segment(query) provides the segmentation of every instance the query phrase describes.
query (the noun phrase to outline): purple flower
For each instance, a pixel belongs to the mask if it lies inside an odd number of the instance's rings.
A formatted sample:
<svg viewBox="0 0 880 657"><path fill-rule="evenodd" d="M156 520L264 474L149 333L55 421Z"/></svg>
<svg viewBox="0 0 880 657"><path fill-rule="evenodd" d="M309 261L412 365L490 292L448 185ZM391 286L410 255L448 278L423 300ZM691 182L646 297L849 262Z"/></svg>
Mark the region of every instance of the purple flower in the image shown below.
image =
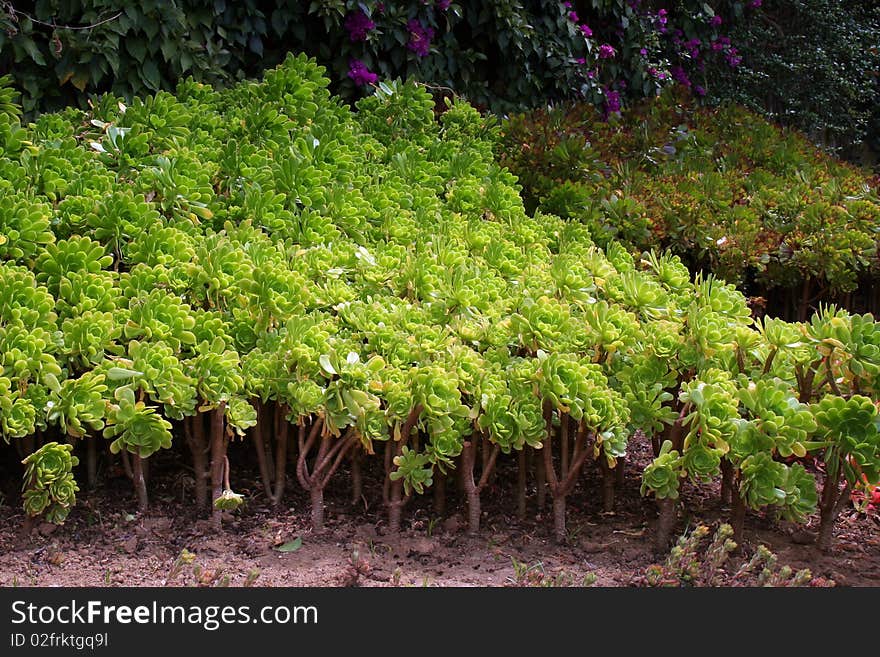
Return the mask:
<svg viewBox="0 0 880 657"><path fill-rule="evenodd" d="M369 71L364 63L357 59L350 59L350 68L348 72L348 77L352 79L357 86L363 86L369 84L373 84L377 82L378 78L377 74Z"/></svg>
<svg viewBox="0 0 880 657"><path fill-rule="evenodd" d="M411 51L415 53L420 57L424 57L428 55L430 51L431 40L433 39L434 31L432 28L423 26L417 19L412 19L407 22L407 28L409 32L409 40L406 47Z"/></svg>
<svg viewBox="0 0 880 657"><path fill-rule="evenodd" d="M616 54L616 51L611 45L607 44L603 44L599 46L598 56L601 59L613 58Z"/></svg>
<svg viewBox="0 0 880 657"><path fill-rule="evenodd" d="M670 71L673 79L674 80L686 87L691 87L691 82L683 68L680 66L673 66Z"/></svg>
<svg viewBox="0 0 880 657"><path fill-rule="evenodd" d="M579 18L578 14L574 11L569 11L568 14L568 19L571 21L576 23L579 22Z"/></svg>
<svg viewBox="0 0 880 657"><path fill-rule="evenodd" d="M376 27L375 23L364 13L359 10L349 14L346 18L344 25L349 34L349 37L352 42L365 41L368 33Z"/></svg>
<svg viewBox="0 0 880 657"><path fill-rule="evenodd" d="M640 55L645 56L647 56L648 52L646 48L641 48L639 51Z"/></svg>
<svg viewBox="0 0 880 657"><path fill-rule="evenodd" d="M606 100L605 105L606 115L609 115L613 113L619 113L621 109L620 92L610 90L606 88L605 93Z"/></svg>
<svg viewBox="0 0 880 657"><path fill-rule="evenodd" d="M578 58L575 60L577 64L582 65L583 65L586 63L586 59L581 57L582 58Z"/></svg>
<svg viewBox="0 0 880 657"><path fill-rule="evenodd" d="M579 28L585 38L590 38L593 34L593 33L590 27L586 24L581 24Z"/></svg>
<svg viewBox="0 0 880 657"><path fill-rule="evenodd" d="M562 3L565 9L571 9L572 5L572 3L571 2L566 0L566 1Z"/></svg>
<svg viewBox="0 0 880 657"><path fill-rule="evenodd" d="M705 96L706 92L706 91L702 86L698 85L694 85L693 89L697 96Z"/></svg>
<svg viewBox="0 0 880 657"><path fill-rule="evenodd" d="M436 7L441 11L446 11L450 6L453 0L436 0Z"/></svg>
<svg viewBox="0 0 880 657"><path fill-rule="evenodd" d="M709 21L710 25L716 27L721 25L723 21L722 22L722 18L718 15L714 15Z"/></svg>
<svg viewBox="0 0 880 657"><path fill-rule="evenodd" d="M751 0L750 4L748 5L752 8L756 8L761 7L762 3L762 0Z"/></svg>
<svg viewBox="0 0 880 657"><path fill-rule="evenodd" d="M724 46L720 41L713 41L711 45L711 49L716 52L723 50Z"/></svg>
<svg viewBox="0 0 880 657"><path fill-rule="evenodd" d="M667 13L668 15L667 9L660 9L657 13L658 22L661 26L665 26L668 21Z"/></svg>
<svg viewBox="0 0 880 657"><path fill-rule="evenodd" d="M738 54L737 48L730 48L727 52L725 56L728 63L730 67L735 68L741 63L742 59Z"/></svg>

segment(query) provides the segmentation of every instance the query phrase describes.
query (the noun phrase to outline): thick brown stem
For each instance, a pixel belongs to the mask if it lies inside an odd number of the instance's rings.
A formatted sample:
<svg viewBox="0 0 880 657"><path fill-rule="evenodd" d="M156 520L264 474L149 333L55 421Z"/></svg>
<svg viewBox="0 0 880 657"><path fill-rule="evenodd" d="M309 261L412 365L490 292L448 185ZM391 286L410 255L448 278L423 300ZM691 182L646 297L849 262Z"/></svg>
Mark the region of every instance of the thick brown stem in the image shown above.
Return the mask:
<svg viewBox="0 0 880 657"><path fill-rule="evenodd" d="M809 311L810 289L811 289L809 277L805 277L802 284L801 297L801 302L798 311L798 321L803 322L805 321Z"/></svg>
<svg viewBox="0 0 880 657"><path fill-rule="evenodd" d="M394 446L394 442L392 440L388 440L385 445L384 456L384 468L385 476L383 482L383 504L387 506L390 505L391 499L390 493L391 485L390 474L392 471Z"/></svg>
<svg viewBox="0 0 880 657"><path fill-rule="evenodd" d="M546 477L545 466L543 457L543 453L538 453L535 458L536 482L537 495L536 496L536 506L539 513L543 512L546 502ZM547 449L546 445L541 449Z"/></svg>
<svg viewBox="0 0 880 657"><path fill-rule="evenodd" d="M829 552L833 541L834 525L834 521L830 515L823 511L820 515L820 524L817 542L817 547L821 552Z"/></svg>
<svg viewBox="0 0 880 657"><path fill-rule="evenodd" d="M618 457L616 467L614 468L615 476L615 484L618 488L622 488L625 484L625 475L626 457Z"/></svg>
<svg viewBox="0 0 880 657"><path fill-rule="evenodd" d="M569 469L569 430L570 422L568 416L561 417L560 426L560 468L562 473L567 473Z"/></svg>
<svg viewBox="0 0 880 657"><path fill-rule="evenodd" d="M541 454L544 465L544 473L549 489L555 498L559 484L553 460L553 408L551 403L545 399L543 406L543 410L545 425L545 438Z"/></svg>
<svg viewBox="0 0 880 657"><path fill-rule="evenodd" d="M351 464L351 503L355 505L360 503L363 497L362 459L362 452L359 448L352 451Z"/></svg>
<svg viewBox="0 0 880 657"><path fill-rule="evenodd" d="M402 521L403 497L403 491L402 480L392 482L391 489L391 499L389 507L389 533L394 534L399 533Z"/></svg>
<svg viewBox="0 0 880 657"><path fill-rule="evenodd" d="M195 484L195 493L196 507L200 512L208 506L208 489L207 485L208 475L207 446L204 434L204 419L202 414L198 413L184 420L185 437L193 459L193 464Z"/></svg>
<svg viewBox="0 0 880 657"><path fill-rule="evenodd" d="M133 481L138 501L139 512L144 513L148 510L149 502L145 479L143 469L143 459L137 454L132 454L133 472Z"/></svg>
<svg viewBox="0 0 880 657"><path fill-rule="evenodd" d="M665 553L669 546L676 519L675 500L670 498L657 499L659 514L657 528L655 534L654 548L657 553Z"/></svg>
<svg viewBox="0 0 880 657"><path fill-rule="evenodd" d="M433 485L434 489L433 494L433 508L435 516L443 518L446 514L446 490L447 474L438 470L435 474Z"/></svg>
<svg viewBox="0 0 880 657"><path fill-rule="evenodd" d="M493 480L494 476L494 460L497 458L498 446L492 444L488 436L484 434L482 437L480 446L482 459L481 478L485 476L487 481ZM485 487L485 483L481 486Z"/></svg>
<svg viewBox="0 0 880 657"><path fill-rule="evenodd" d="M264 456L271 481L274 484L275 466L274 451L272 447L275 434L275 417L274 408L275 402L271 402L271 406L267 405L263 405L258 415L258 421L260 424L260 431L263 437L264 449ZM269 494L271 499L271 487Z"/></svg>
<svg viewBox="0 0 880 657"><path fill-rule="evenodd" d="M314 485L310 491L311 509L311 523L314 532L321 532L324 528L324 516L323 487Z"/></svg>
<svg viewBox="0 0 880 657"><path fill-rule="evenodd" d="M477 485L480 491L484 490L489 483L493 478L498 457L500 453L500 445L496 444L492 446L490 455L488 459L483 461L483 468L480 479Z"/></svg>
<svg viewBox="0 0 880 657"><path fill-rule="evenodd" d="M566 540L566 499L567 495L564 493L560 495L554 495L553 500L554 536L555 543L564 544Z"/></svg>
<svg viewBox="0 0 880 657"><path fill-rule="evenodd" d="M386 482L390 483L390 491L388 508L389 516L389 533L394 534L399 533L401 525L403 507L406 501L404 494L402 479L390 481L393 464L393 459L391 464L387 464ZM399 457L403 452L403 448L408 442L411 431L415 426L424 407L418 403L410 412L400 432L399 440L395 440L394 455Z"/></svg>
<svg viewBox="0 0 880 657"><path fill-rule="evenodd" d="M733 484L734 474L734 470L733 466L727 458L721 458L721 468L722 476L720 496L722 504L728 505L732 503Z"/></svg>
<svg viewBox="0 0 880 657"><path fill-rule="evenodd" d="M527 506L526 487L527 489L527 468L526 449L525 445L517 454L518 462L517 485L517 516L519 520L524 520L526 516Z"/></svg>
<svg viewBox="0 0 880 657"><path fill-rule="evenodd" d="M33 531L35 523L34 517L28 514L26 514L21 527L17 538L20 543L25 544L28 542Z"/></svg>
<svg viewBox="0 0 880 657"><path fill-rule="evenodd" d="M276 408L276 444L275 467L275 485L273 493L271 497L272 504L276 506L280 504L283 497L286 485L286 473L288 442L289 429L290 425L285 416L285 407L282 403L277 403Z"/></svg>
<svg viewBox="0 0 880 657"><path fill-rule="evenodd" d="M851 490L849 483L844 486L843 491L839 490L839 477L829 477L824 484L820 506L820 525L817 546L822 552L829 552L832 546L834 529L838 516L846 505L850 502Z"/></svg>
<svg viewBox="0 0 880 657"><path fill-rule="evenodd" d="M337 470L349 452L357 443L358 439L354 429L353 427L341 438L337 439L332 449L328 451L327 455L319 464L319 470L315 475L320 478L320 484L322 488L326 486L332 476Z"/></svg>
<svg viewBox="0 0 880 657"><path fill-rule="evenodd" d="M134 474L132 469L131 460L129 454L126 450L122 450L120 454L123 465L124 471L129 480L134 481Z"/></svg>
<svg viewBox="0 0 880 657"><path fill-rule="evenodd" d="M551 480L551 491L559 486L566 495L573 490L584 463L589 453L586 448L587 432L586 426L581 423L578 427L571 464L567 471L562 472L561 481L555 486Z"/></svg>
<svg viewBox="0 0 880 657"><path fill-rule="evenodd" d="M682 413L671 427L669 433L669 439L672 443L673 449L681 452L683 449L685 434L683 424L684 410L683 408Z"/></svg>
<svg viewBox="0 0 880 657"><path fill-rule="evenodd" d="M94 490L97 485L97 438L91 434L86 437L86 449L87 453L86 457L87 473L87 485L89 490Z"/></svg>
<svg viewBox="0 0 880 657"><path fill-rule="evenodd" d="M479 533L481 508L480 507L480 491L474 481L474 475L475 447L474 443L470 441L466 441L462 450L464 483L468 509L468 534L475 535Z"/></svg>
<svg viewBox="0 0 880 657"><path fill-rule="evenodd" d="M257 421L251 430L251 434L257 459L260 476L264 491L269 500L273 499L272 479L266 454L266 448L263 427L264 423L262 417L265 413L265 408L261 402L257 401L255 408L257 413Z"/></svg>
<svg viewBox="0 0 880 657"><path fill-rule="evenodd" d="M211 412L211 433L210 437L211 453L211 473L212 501L222 496L224 471L226 460L226 451L228 439L225 434L225 403L221 403L218 407ZM220 530L222 521L222 511L217 508L212 508L212 521L216 530Z"/></svg>

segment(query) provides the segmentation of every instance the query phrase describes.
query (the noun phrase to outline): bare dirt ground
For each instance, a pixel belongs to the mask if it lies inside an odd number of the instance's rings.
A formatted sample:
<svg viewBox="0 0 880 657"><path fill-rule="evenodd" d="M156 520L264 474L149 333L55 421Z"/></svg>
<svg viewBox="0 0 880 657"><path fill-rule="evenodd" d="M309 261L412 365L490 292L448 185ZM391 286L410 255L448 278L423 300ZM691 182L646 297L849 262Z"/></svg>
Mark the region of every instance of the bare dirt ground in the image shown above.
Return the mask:
<svg viewBox="0 0 880 657"><path fill-rule="evenodd" d="M319 586L487 586L562 585L632 586L643 582L646 567L663 559L653 553L651 543L656 514L656 503L639 495L639 464L649 447L637 445L624 486L618 489L615 514L602 514L599 470L589 464L568 504L568 541L564 546L552 543L550 513L537 513L532 493L528 520L520 521L510 515L515 506L513 497L514 465L502 460L495 485L483 493L483 531L479 537L466 536L463 502L450 481L447 517L434 517L429 496L414 500L405 511L404 530L397 536L386 535L382 505L363 501L354 507L348 499L347 472L339 472L327 491L327 529L317 536L308 527L308 498L294 483L280 510L267 505L250 473L238 473L235 489L248 495L250 502L225 523L223 532L215 533L207 521L193 516L184 477L156 473L151 483L152 501L150 513L138 515L129 482L119 476L90 494L85 492L63 527L41 524L27 541L19 536L23 516L16 494L8 492L0 511L0 586L190 586L194 585ZM751 513L747 519L743 555L732 560L742 562L758 544L767 545L784 565L810 569L814 576L845 586L880 586L880 520L876 512L862 515L851 508L841 516L834 550L825 556L805 542L818 520L805 527L788 526L767 516ZM717 490L686 485L678 530L725 520L727 512L718 501ZM381 499L379 475L367 473L364 500ZM294 551L278 551L281 546L296 547Z"/></svg>

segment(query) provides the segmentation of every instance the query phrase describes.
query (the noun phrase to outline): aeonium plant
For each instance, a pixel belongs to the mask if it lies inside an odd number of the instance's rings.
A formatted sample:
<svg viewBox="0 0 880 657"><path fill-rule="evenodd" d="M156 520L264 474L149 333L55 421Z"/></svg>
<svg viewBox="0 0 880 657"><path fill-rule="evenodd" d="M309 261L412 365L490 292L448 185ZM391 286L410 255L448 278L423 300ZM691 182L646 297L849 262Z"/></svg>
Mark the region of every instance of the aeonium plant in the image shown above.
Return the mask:
<svg viewBox="0 0 880 657"><path fill-rule="evenodd" d="M115 439L110 444L111 453L118 454L124 451L123 458L127 458L126 454L131 454L132 464L132 477L138 497L139 510L145 512L149 504L143 470L143 461L161 448L170 449L172 441L171 423L159 414L156 407L149 406L142 400L137 400L133 388L127 385L117 388L114 393L114 402L109 405L106 423L103 433L105 438Z"/></svg>
<svg viewBox="0 0 880 657"><path fill-rule="evenodd" d="M22 460L25 467L23 491L23 506L29 518L43 515L49 523L60 524L65 520L76 501L76 493L79 489L73 476L72 468L79 463L77 456L72 455L73 445L49 442Z"/></svg>
<svg viewBox="0 0 880 657"><path fill-rule="evenodd" d="M877 485L880 481L880 414L875 403L864 396L854 395L848 399L826 394L812 409L818 426L817 437L823 441L826 476L820 500L821 521L818 545L824 551L831 547L834 525L839 514L850 501L853 489L860 485Z"/></svg>

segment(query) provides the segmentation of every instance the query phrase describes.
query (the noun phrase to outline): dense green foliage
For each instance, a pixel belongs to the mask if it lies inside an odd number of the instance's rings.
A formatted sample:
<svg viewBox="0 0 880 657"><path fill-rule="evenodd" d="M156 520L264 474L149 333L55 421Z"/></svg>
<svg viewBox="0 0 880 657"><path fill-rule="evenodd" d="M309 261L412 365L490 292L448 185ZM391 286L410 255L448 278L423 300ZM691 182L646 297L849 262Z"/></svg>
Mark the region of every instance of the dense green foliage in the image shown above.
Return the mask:
<svg viewBox="0 0 880 657"><path fill-rule="evenodd" d="M877 228L880 212L877 180L850 165L823 154L800 133L781 129L736 105L713 110L695 108L671 93L626 112L620 121L604 122L590 106L556 107L514 117L504 125L504 140L499 150L501 161L521 179L527 204L588 225L595 240L621 239L636 248L668 248L682 257L692 268L708 270L749 290L752 294L767 296L776 288L790 292L787 306L779 302L772 312L797 317L795 306L815 303L817 293L835 301L856 290L858 282L877 278ZM874 298L861 301L874 311Z"/></svg>
<svg viewBox="0 0 880 657"><path fill-rule="evenodd" d="M0 73L11 73L24 91L25 110L57 108L74 101L85 108L87 94L107 91L126 97L174 87L186 75L207 83L226 82L254 74L281 61L288 51L305 51L333 70L336 90L348 99L362 96L364 87L380 79L413 78L458 92L476 104L502 111L531 106L551 98L586 98L614 112L622 95L639 98L702 70L706 64L727 67L736 53L710 4L726 12L731 23L756 13L749 3L681 0L666 8L634 0L582 0L570 3L557 0L409 0L389 2L374 0L317 0L312 2L184 0L172 3L126 0L36 0L0 4ZM696 57L692 40L718 45Z"/></svg>
<svg viewBox="0 0 880 657"><path fill-rule="evenodd" d="M652 437L659 457L644 475L645 493L675 499L682 479L712 480L730 463L739 499L752 508L772 508L793 519L803 519L817 504L814 478L796 459L813 452L874 484L880 459L880 436L868 408L880 384L880 326L871 318L827 309L808 323L754 322L742 293L711 276L692 278L677 255L634 256L616 241L594 242L588 224L538 212L527 215L512 174L493 160L498 128L466 103L453 102L437 121L431 96L415 84L383 85L353 112L328 92L323 70L304 57L290 57L261 82L244 82L221 92L192 81L129 104L107 95L88 113L74 109L46 115L22 130L12 104L0 116L0 402L6 442L34 435L93 444L102 435L126 459L143 507L147 504L142 461L181 438L191 445L198 483L211 478L216 516L241 502L231 490L226 441L247 435L259 449L273 438L277 449L274 499L283 495L288 442L296 452L296 478L312 494L314 523L323 522L321 492L344 458L386 450L386 499L395 528L405 497L421 493L450 469L465 468L472 508L495 457L532 448L542 455L553 500L556 537L565 538L565 500L586 461L612 473L637 430ZM73 503L66 466L53 451L50 479L29 472L30 514ZM475 485L473 447L479 438L495 454ZM210 446L210 471L200 464Z"/></svg>
<svg viewBox="0 0 880 657"><path fill-rule="evenodd" d="M880 52L878 41L880 30L880 4L861 0L764 0L761 13L755 15L755 20L737 21L731 25L730 36L742 55L742 63L735 71L721 67L713 68L714 84L708 86L710 98L732 100L765 114L773 120L805 130L830 146L848 146L866 141L874 152L880 151Z"/></svg>

